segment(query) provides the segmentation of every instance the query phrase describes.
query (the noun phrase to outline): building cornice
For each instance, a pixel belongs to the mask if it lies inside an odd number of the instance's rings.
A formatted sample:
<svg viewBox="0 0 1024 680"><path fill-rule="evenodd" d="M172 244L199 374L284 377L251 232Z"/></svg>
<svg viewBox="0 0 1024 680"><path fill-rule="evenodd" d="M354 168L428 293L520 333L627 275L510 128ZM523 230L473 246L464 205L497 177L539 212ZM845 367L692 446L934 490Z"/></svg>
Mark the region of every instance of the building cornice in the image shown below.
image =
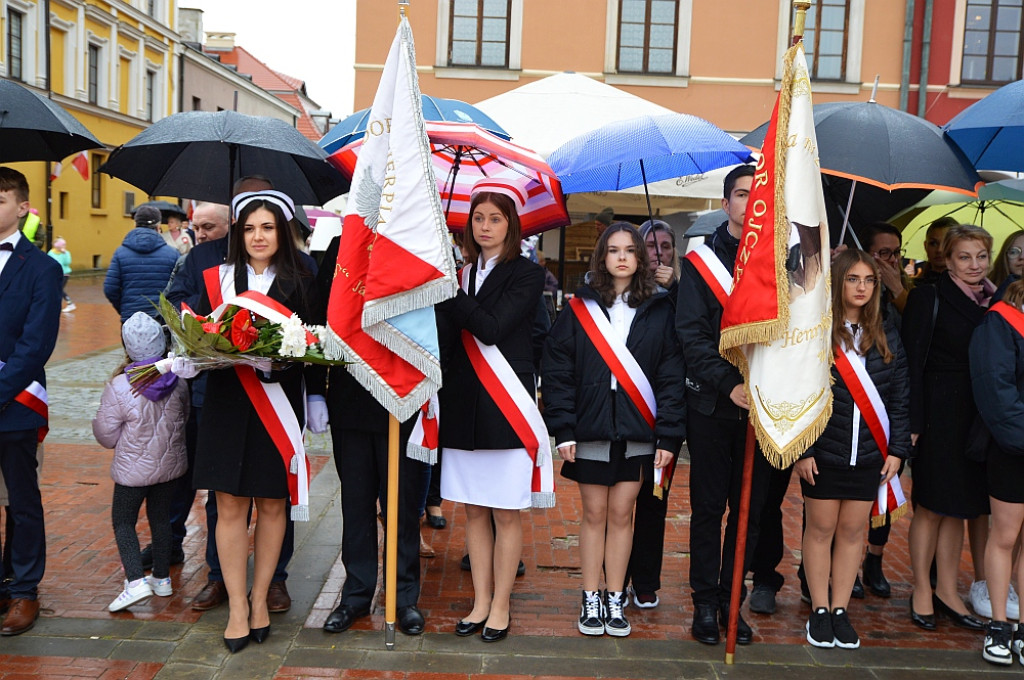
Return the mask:
<svg viewBox="0 0 1024 680"><path fill-rule="evenodd" d="M258 97L265 102L273 105L288 115L296 117L303 115L300 110L275 96L270 92L256 85L250 80L210 58L203 53L186 45L183 54L186 59L197 66L226 79L234 85Z"/></svg>

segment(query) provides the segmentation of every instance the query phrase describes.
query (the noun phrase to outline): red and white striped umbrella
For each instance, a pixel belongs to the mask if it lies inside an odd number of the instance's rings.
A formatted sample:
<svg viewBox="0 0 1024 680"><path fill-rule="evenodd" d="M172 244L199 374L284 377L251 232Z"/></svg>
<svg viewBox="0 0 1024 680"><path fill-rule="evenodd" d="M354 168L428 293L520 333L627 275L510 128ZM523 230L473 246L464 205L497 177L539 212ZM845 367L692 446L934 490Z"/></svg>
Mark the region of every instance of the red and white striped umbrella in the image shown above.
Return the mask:
<svg viewBox="0 0 1024 680"><path fill-rule="evenodd" d="M470 191L480 177L529 177L527 204L519 214L523 237L570 224L559 179L539 154L494 135L475 124L443 121L426 121L426 131L431 144L433 167L449 229L458 232L463 231L469 219ZM351 180L362 139L344 146L329 157L329 161Z"/></svg>

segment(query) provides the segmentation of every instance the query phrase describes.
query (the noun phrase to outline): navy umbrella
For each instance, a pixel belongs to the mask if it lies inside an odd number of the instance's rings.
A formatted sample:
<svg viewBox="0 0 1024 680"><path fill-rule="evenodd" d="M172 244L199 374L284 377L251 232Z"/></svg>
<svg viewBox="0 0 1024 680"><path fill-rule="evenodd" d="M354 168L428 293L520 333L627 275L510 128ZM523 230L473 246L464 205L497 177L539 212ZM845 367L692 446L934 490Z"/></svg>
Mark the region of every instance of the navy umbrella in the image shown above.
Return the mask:
<svg viewBox="0 0 1024 680"><path fill-rule="evenodd" d="M430 121L439 121L475 123L485 130L507 140L511 136L489 116L475 106L459 100L435 97L421 94L421 99L424 119ZM319 145L330 155L351 142L362 138L365 133L371 108L365 108L350 115L340 121L319 141Z"/></svg>
<svg viewBox="0 0 1024 680"><path fill-rule="evenodd" d="M609 123L572 139L554 151L547 160L559 178L565 194L596 191L614 191L642 185L647 189L648 182L697 174L751 160L749 149L709 121L687 114L671 113L656 116L648 115ZM653 218L648 194L649 217Z"/></svg>
<svg viewBox="0 0 1024 680"><path fill-rule="evenodd" d="M134 207L130 213L133 217L138 209L144 205L154 207L161 211L161 218L163 223L166 223L169 216L178 216L182 218L188 217L186 211L177 204L161 200L155 200L140 204Z"/></svg>
<svg viewBox="0 0 1024 680"><path fill-rule="evenodd" d="M1004 86L973 104L955 117L943 128L976 168L986 170L1024 171L1024 79Z"/></svg>
<svg viewBox="0 0 1024 680"><path fill-rule="evenodd" d="M74 153L104 146L76 119L56 103L10 80L0 79L0 162L35 161L58 161Z"/></svg>
<svg viewBox="0 0 1024 680"><path fill-rule="evenodd" d="M320 205L349 190L349 181L328 162L326 152L282 120L245 115L230 111L210 112L193 111L174 114L159 121L113 151L100 171L123 180L152 195L175 196L228 204L232 197L232 185L241 177L258 175L270 178L276 189L289 195L297 204Z"/></svg>

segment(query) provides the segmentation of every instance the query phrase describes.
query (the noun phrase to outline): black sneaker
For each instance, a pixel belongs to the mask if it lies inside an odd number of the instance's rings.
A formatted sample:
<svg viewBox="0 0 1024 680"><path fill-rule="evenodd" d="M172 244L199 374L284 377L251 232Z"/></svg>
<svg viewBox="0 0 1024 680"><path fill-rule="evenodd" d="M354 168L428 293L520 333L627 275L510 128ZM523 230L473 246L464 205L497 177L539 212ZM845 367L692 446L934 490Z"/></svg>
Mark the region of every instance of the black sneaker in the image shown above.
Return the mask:
<svg viewBox="0 0 1024 680"><path fill-rule="evenodd" d="M859 637L849 621L846 608L835 608L831 615L831 624L834 641L835 646L846 649L857 649L860 645Z"/></svg>
<svg viewBox="0 0 1024 680"><path fill-rule="evenodd" d="M605 613L600 591L584 591L582 597L581 613L578 622L578 628L580 632L586 635L599 636L605 634L605 628L604 619Z"/></svg>
<svg viewBox="0 0 1024 680"><path fill-rule="evenodd" d="M764 585L755 585L749 601L749 609L753 612L763 614L773 614L776 610L776 591L771 587Z"/></svg>
<svg viewBox="0 0 1024 680"><path fill-rule="evenodd" d="M806 638L809 643L814 646L824 648L831 648L835 646L835 640L832 628L832 617L826 608L820 607L812 612L806 625L806 629L807 633Z"/></svg>
<svg viewBox="0 0 1024 680"><path fill-rule="evenodd" d="M1013 663L1013 654L1010 647L1014 633L1012 625L1007 622L992 621L987 624L983 647L983 659L991 663L999 665L1009 665Z"/></svg>
<svg viewBox="0 0 1024 680"><path fill-rule="evenodd" d="M631 627L624 613L624 608L626 601L626 596L624 592L620 591L616 592L608 591L606 594L605 607L604 630L608 635L621 637L628 636L631 631Z"/></svg>
<svg viewBox="0 0 1024 680"><path fill-rule="evenodd" d="M1011 644L1011 650L1018 655L1021 664L1024 665L1024 625L1018 623L1013 626L1013 630Z"/></svg>

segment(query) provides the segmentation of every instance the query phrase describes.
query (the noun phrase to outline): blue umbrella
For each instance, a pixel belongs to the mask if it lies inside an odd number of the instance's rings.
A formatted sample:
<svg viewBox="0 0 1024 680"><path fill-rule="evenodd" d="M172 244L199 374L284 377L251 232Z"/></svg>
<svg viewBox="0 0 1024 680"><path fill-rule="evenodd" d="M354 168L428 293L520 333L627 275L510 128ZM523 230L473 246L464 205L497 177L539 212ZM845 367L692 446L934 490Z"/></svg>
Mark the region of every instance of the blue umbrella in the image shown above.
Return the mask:
<svg viewBox="0 0 1024 680"><path fill-rule="evenodd" d="M943 128L948 136L957 144L976 168L988 170L1024 171L1024 84L1024 80L1019 80L1002 87L970 106L955 117Z"/></svg>
<svg viewBox="0 0 1024 680"><path fill-rule="evenodd" d="M547 160L561 181L563 191L567 194L596 191L613 191L643 185L646 191L648 182L702 173L751 160L749 149L712 123L693 115L673 113L654 116L648 115L610 123L574 138L555 150ZM650 199L648 194L647 199L650 214Z"/></svg>
<svg viewBox="0 0 1024 680"><path fill-rule="evenodd" d="M490 117L474 106L459 100L421 95L424 120L474 123L506 140L511 136ZM349 115L338 123L319 141L319 145L330 155L355 140L362 138L366 131L367 122L370 112L370 107Z"/></svg>

